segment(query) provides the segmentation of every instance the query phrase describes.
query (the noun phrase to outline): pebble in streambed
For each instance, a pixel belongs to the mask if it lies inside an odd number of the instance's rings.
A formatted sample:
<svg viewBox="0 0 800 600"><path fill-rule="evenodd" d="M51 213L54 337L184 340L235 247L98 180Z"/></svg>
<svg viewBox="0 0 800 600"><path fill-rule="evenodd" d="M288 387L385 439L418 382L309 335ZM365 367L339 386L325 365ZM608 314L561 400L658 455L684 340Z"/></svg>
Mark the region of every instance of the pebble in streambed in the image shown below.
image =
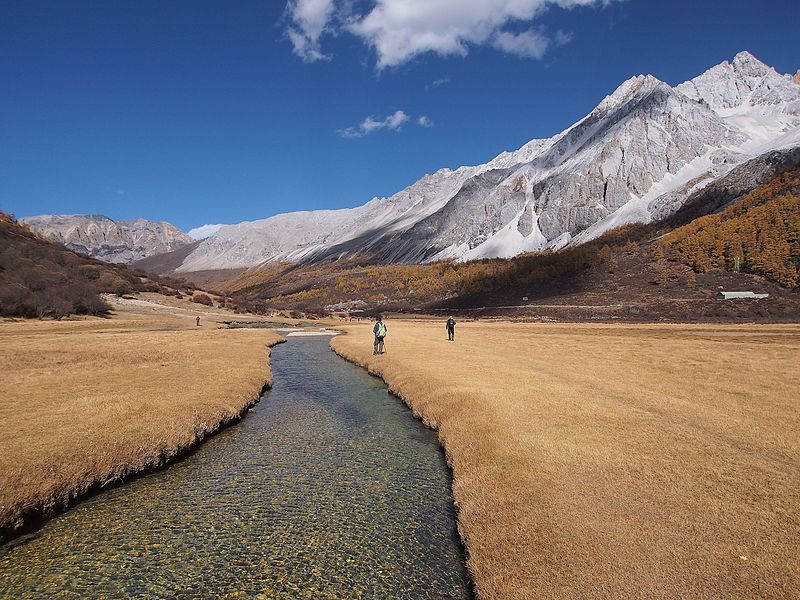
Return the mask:
<svg viewBox="0 0 800 600"><path fill-rule="evenodd" d="M249 598L470 598L469 582L455 527L450 476L434 433L424 428L381 382L335 356L328 347L328 338L298 337L274 349L271 361L275 386L243 421L208 440L192 455L166 469L95 496L45 525L33 539L0 554L0 598L185 598L208 597Z"/></svg>

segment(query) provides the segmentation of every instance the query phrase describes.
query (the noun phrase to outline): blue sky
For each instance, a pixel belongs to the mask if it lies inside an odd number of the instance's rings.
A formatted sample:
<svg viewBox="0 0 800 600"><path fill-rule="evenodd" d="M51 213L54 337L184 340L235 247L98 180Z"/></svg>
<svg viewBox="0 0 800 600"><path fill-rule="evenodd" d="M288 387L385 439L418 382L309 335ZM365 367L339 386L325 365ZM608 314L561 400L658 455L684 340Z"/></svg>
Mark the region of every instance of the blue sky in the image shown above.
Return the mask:
<svg viewBox="0 0 800 600"><path fill-rule="evenodd" d="M0 209L22 216L47 213L100 213L119 219L140 217L170 221L184 230L207 223L229 223L262 218L284 211L357 206L376 196L388 196L437 168L480 163L535 138L551 136L585 115L624 79L648 72L674 85L746 49L783 73L800 69L796 27L800 14L797 1L721 2L630 0L315 0L209 1L202 0L72 1L0 0Z"/></svg>

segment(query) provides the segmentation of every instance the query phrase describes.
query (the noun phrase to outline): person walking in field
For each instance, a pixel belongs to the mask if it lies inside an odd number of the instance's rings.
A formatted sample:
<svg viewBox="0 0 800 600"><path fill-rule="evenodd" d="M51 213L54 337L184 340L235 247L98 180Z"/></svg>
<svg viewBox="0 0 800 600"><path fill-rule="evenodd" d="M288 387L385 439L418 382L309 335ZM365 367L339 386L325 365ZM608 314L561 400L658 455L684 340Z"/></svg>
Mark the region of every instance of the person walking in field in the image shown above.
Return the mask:
<svg viewBox="0 0 800 600"><path fill-rule="evenodd" d="M448 341L454 341L454 333L456 322L451 315L446 322L446 327L448 335Z"/></svg>
<svg viewBox="0 0 800 600"><path fill-rule="evenodd" d="M199 326L200 326L200 316L198 316L200 315L196 316L196 325Z"/></svg>
<svg viewBox="0 0 800 600"><path fill-rule="evenodd" d="M384 352L384 339L387 333L387 326L383 323L381 315L379 315L373 328L373 332L375 337L374 342L374 355L383 354Z"/></svg>

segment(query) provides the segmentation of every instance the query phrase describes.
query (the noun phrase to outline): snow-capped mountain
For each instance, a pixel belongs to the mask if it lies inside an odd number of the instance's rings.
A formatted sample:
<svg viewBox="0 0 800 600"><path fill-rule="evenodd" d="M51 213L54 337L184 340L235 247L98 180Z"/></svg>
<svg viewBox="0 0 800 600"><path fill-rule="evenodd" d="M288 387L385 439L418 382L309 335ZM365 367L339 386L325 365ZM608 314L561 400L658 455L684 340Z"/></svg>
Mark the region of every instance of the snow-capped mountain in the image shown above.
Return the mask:
<svg viewBox="0 0 800 600"><path fill-rule="evenodd" d="M533 140L515 152L505 152L483 165L439 170L387 199L376 199L353 209L288 213L262 220L224 227L198 245L186 258L178 271L252 267L271 261L316 261L359 255L386 262L419 262L444 258L469 259L510 256L523 252L584 242L615 226L669 216L680 207L688 195L729 172L733 167L771 150L800 145L800 86L792 75L781 75L745 51L726 62L675 88L649 75L632 77L607 97L587 116L553 138Z"/></svg>
<svg viewBox="0 0 800 600"><path fill-rule="evenodd" d="M225 224L204 224L204 225L190 229L187 233L188 236L195 240L202 240L214 234L221 228L225 226Z"/></svg>
<svg viewBox="0 0 800 600"><path fill-rule="evenodd" d="M167 222L157 222L140 219L125 221L115 221L103 215L41 215L19 219L34 231L54 241L62 243L73 250L107 262L118 263L128 263L157 254L169 252L195 241Z"/></svg>

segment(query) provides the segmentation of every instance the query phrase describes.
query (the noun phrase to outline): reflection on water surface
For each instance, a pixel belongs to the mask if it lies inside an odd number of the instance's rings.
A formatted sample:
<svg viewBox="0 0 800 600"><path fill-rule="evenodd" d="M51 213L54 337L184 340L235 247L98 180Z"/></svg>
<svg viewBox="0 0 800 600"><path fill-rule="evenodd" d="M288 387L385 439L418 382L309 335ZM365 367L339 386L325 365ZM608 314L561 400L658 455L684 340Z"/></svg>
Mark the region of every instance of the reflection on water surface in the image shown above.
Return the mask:
<svg viewBox="0 0 800 600"><path fill-rule="evenodd" d="M433 432L426 430L380 382L337 357L327 348L328 338L296 338L273 350L272 363L275 386L243 421L205 442L195 454L169 468L100 494L46 524L34 539L0 554L0 598L250 597L279 598L466 598L471 595L456 532L448 471Z"/></svg>

